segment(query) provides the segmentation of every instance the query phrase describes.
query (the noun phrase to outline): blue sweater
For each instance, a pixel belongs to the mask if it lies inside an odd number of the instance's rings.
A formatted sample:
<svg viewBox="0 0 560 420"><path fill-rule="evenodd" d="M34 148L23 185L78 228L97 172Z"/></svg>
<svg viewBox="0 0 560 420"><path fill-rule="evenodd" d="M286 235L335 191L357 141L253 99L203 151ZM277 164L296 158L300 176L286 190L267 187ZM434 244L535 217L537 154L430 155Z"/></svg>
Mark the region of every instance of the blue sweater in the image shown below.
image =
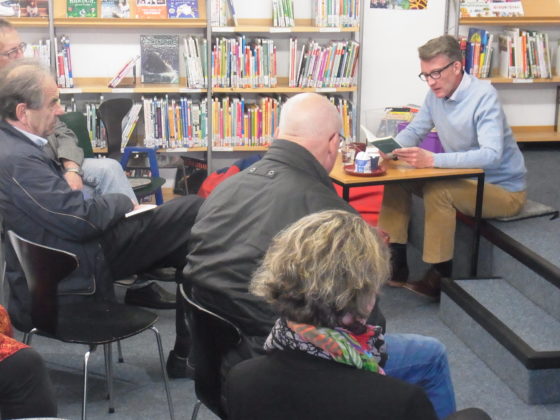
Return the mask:
<svg viewBox="0 0 560 420"><path fill-rule="evenodd" d="M434 155L434 166L442 168L481 168L485 170L487 182L498 185L509 191L514 192L525 190L526 186L525 174L526 170L523 157L508 124L494 87L488 82L480 80L468 74L464 74L461 83L450 98L437 98L431 90L427 95L425 101L418 114L405 130L398 134L397 141L406 147L417 146L427 133L435 127L445 152Z"/></svg>

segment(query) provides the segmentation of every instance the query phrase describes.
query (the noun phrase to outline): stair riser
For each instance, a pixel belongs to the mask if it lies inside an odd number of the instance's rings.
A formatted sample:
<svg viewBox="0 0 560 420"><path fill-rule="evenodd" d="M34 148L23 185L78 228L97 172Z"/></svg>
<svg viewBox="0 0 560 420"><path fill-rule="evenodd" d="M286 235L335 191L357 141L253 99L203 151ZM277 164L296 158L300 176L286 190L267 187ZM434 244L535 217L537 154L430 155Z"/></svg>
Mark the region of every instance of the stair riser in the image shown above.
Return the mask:
<svg viewBox="0 0 560 420"><path fill-rule="evenodd" d="M440 318L476 355L499 377L503 380L518 397L528 404L539 404L560 403L560 369L551 369L529 370L504 347L476 322L459 306L443 292L441 299L440 308Z"/></svg>

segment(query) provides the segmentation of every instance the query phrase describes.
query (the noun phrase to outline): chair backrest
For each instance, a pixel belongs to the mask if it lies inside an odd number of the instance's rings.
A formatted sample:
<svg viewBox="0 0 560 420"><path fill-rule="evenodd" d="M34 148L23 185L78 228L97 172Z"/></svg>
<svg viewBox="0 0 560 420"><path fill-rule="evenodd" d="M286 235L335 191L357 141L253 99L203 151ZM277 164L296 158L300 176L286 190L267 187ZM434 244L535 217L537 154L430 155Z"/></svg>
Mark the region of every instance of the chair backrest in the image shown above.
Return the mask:
<svg viewBox="0 0 560 420"><path fill-rule="evenodd" d="M195 391L198 399L220 418L225 418L225 412L221 400L222 388L221 367L222 361L226 353L241 343L241 332L233 323L201 306L186 295L181 284L180 288L181 294L186 303L188 319L193 341L193 360L195 367Z"/></svg>
<svg viewBox="0 0 560 420"><path fill-rule="evenodd" d="M67 112L58 118L63 122L73 131L76 136L78 140L78 144L82 149L84 153L84 157L89 158L95 157L94 155L90 137L87 128L87 118L83 113L79 112Z"/></svg>
<svg viewBox="0 0 560 420"><path fill-rule="evenodd" d="M99 116L105 127L107 132L107 144L109 157L115 158L120 155L122 132L122 120L130 110L134 102L129 98L115 98L106 100L99 105L98 112Z"/></svg>
<svg viewBox="0 0 560 420"><path fill-rule="evenodd" d="M57 298L57 292L58 282L66 277L78 267L78 259L74 254L35 243L21 237L12 231L8 231L8 236L25 275L31 298L31 316L33 327L37 328L46 333L56 334L58 309Z"/></svg>

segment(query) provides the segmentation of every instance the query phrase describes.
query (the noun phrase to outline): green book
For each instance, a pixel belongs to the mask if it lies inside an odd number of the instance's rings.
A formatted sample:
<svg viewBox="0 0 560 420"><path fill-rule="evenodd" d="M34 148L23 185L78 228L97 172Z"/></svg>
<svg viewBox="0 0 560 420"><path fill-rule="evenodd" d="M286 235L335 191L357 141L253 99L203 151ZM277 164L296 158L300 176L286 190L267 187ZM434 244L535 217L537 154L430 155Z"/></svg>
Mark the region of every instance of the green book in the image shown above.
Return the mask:
<svg viewBox="0 0 560 420"><path fill-rule="evenodd" d="M93 18L97 17L97 0L67 0L67 17L86 17Z"/></svg>

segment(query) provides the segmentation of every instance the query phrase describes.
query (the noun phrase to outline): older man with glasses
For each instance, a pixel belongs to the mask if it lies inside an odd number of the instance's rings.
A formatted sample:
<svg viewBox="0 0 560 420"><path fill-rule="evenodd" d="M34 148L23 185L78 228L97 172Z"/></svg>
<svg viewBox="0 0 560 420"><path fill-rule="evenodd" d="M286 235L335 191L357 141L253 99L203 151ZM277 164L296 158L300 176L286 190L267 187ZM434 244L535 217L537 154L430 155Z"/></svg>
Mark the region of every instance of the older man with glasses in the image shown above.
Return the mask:
<svg viewBox="0 0 560 420"><path fill-rule="evenodd" d="M396 157L417 168L481 168L485 170L486 180L484 191L482 216L486 218L505 217L517 214L522 208L526 199L526 171L524 160L507 121L495 89L488 83L463 72L462 55L458 41L453 36L445 35L429 41L419 48L421 72L418 77L427 83L430 89L417 116L396 138L404 147L395 151ZM441 278L451 276L456 218L456 210L468 215L474 216L476 191L476 180L446 180L416 184L391 184L386 186L378 226L390 235L393 267L391 286L404 287L417 293L435 299L439 299ZM408 283L409 272L406 256L407 233L410 216L412 191L423 196L425 210L423 260L432 265L419 282ZM435 126L445 153L435 154L416 146Z"/></svg>

